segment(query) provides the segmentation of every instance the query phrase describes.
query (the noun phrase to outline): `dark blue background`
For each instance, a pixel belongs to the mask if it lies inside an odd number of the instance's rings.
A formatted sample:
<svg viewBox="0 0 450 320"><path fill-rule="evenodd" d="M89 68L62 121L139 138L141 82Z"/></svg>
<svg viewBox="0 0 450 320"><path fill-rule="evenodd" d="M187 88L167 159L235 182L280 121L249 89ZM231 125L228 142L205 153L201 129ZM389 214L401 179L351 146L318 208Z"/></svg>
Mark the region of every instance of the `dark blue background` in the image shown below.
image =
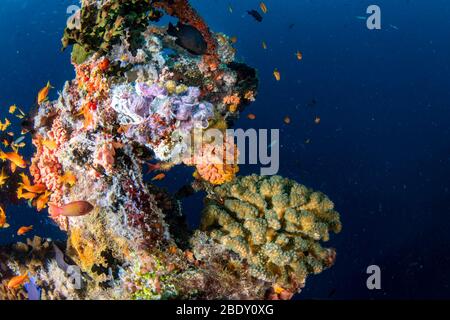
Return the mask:
<svg viewBox="0 0 450 320"><path fill-rule="evenodd" d="M281 174L324 192L334 201L342 216L343 231L329 242L338 252L336 266L318 276L310 277L300 298L327 299L384 298L449 298L450 208L449 194L450 124L450 4L445 0L359 1L343 0L291 1L266 0L269 11L260 25L244 12L259 5L259 1L196 0L192 2L214 30L237 36L238 59L258 68L261 84L258 100L246 111L257 115L257 120L251 121L243 116L237 127L281 128ZM68 53L60 53L60 38L67 18L66 9L75 0L2 0L0 6L0 38L2 46L0 57L0 117L7 116L7 107L15 103L27 110L31 106L39 89L49 80L60 90L64 82L74 76ZM32 234L55 238L64 236L44 216L24 207L8 207L7 212L12 228L0 231L0 243L18 241L14 231L23 224L36 226ZM382 30L370 32L356 16L364 16L369 4L378 4L382 11ZM174 190L188 182L193 170L179 168L170 172L162 185ZM382 272L382 290L370 291L365 287L367 265L378 264ZM197 226L202 204L202 194L186 201L184 208L192 226ZM240 174L259 173L257 166L243 166ZM272 74L275 67L281 72L282 81L276 82ZM303 51L304 59L300 62L294 57L297 50ZM285 125L282 120L288 114L293 124ZM268 50L262 50L262 40L267 42ZM317 115L322 120L319 125L313 124ZM317 101L315 106L308 105L313 99ZM233 14L228 11L229 3L233 8Z"/></svg>

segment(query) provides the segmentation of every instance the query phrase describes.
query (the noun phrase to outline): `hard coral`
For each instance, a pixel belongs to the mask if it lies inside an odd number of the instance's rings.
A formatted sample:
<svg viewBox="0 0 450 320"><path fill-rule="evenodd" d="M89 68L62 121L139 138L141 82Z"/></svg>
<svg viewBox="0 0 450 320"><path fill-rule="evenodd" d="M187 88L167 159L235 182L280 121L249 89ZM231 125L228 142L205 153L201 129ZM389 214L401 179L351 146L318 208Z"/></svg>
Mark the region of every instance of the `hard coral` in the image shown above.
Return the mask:
<svg viewBox="0 0 450 320"><path fill-rule="evenodd" d="M338 233L341 229L339 215L334 209L334 205L326 196L319 192L315 192L293 181L279 176L267 177L253 175L246 177L240 177L233 181L213 189L208 202L204 210L201 226L201 230L207 231L210 236L226 248L234 252L247 263L253 276L280 286L293 292L304 285L307 275L311 273L317 274L333 264L335 253L333 249L327 249L322 247L318 241L328 241L330 231Z"/></svg>

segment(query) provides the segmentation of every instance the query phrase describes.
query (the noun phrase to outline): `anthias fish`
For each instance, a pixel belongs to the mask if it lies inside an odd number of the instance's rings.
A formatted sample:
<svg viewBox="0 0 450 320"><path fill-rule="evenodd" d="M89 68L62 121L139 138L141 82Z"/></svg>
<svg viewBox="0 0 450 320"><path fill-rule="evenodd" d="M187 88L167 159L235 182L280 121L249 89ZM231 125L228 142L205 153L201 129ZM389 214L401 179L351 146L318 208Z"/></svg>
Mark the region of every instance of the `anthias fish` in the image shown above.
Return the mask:
<svg viewBox="0 0 450 320"><path fill-rule="evenodd" d="M33 226L32 225L30 226L23 226L18 229L17 234L19 236L21 236L27 233L32 230L33 230Z"/></svg>
<svg viewBox="0 0 450 320"><path fill-rule="evenodd" d="M281 75L279 71L277 70L279 69L275 69L273 73L276 80L279 81L281 80Z"/></svg>
<svg viewBox="0 0 450 320"><path fill-rule="evenodd" d="M6 219L6 215L4 210L2 206L0 206L0 229L5 228L9 228L10 225L7 223Z"/></svg>
<svg viewBox="0 0 450 320"><path fill-rule="evenodd" d="M38 104L40 104L45 101L46 101L49 93L49 91L52 87L49 81L46 86L39 91L37 99Z"/></svg>
<svg viewBox="0 0 450 320"><path fill-rule="evenodd" d="M266 4L263 2L261 2L260 5L260 7L263 13L266 14L268 11Z"/></svg>
<svg viewBox="0 0 450 320"><path fill-rule="evenodd" d="M9 177L5 172L3 167L0 174L0 187L1 187L5 184Z"/></svg>
<svg viewBox="0 0 450 320"><path fill-rule="evenodd" d="M64 174L64 175L60 177L60 182L65 184L69 184L71 186L75 185L76 181L77 181L76 176L71 172L69 171Z"/></svg>
<svg viewBox="0 0 450 320"><path fill-rule="evenodd" d="M151 180L154 181L160 181L162 180L167 176L163 173L161 173L157 175Z"/></svg>
<svg viewBox="0 0 450 320"><path fill-rule="evenodd" d="M26 168L26 163L24 159L18 153L14 152L12 152L6 153L0 150L0 159L4 161L8 159L11 163L11 171L14 173L16 169L16 167L23 168L21 169Z"/></svg>
<svg viewBox="0 0 450 320"><path fill-rule="evenodd" d="M16 276L14 277L8 282L7 287L10 289L16 289L23 285L29 281L29 278L27 273L24 274L19 276Z"/></svg>
<svg viewBox="0 0 450 320"><path fill-rule="evenodd" d="M54 204L49 203L49 211L50 215L54 218L61 216L70 217L76 217L86 215L90 213L94 209L93 205L86 201L77 201L64 205L60 207Z"/></svg>
<svg viewBox="0 0 450 320"><path fill-rule="evenodd" d="M189 25L186 25L179 22L176 27L170 22L167 32L170 35L177 38L175 43L185 49L190 53L194 55L204 55L207 51L207 44L204 38L200 32L195 28Z"/></svg>

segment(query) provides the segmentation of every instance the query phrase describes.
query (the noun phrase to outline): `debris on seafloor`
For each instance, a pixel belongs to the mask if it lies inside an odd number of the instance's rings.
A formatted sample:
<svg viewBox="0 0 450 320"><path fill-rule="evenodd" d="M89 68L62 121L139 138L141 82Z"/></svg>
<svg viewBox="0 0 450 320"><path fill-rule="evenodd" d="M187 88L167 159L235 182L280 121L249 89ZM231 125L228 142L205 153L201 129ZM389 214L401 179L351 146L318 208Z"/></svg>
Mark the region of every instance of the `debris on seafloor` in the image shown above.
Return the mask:
<svg viewBox="0 0 450 320"><path fill-rule="evenodd" d="M245 108L256 99L258 84L256 70L236 61L232 38L212 31L186 0L159 1L143 0L83 1L79 14L81 27L67 27L62 41L64 49L71 46L76 78L65 83L57 101L48 101L49 83L39 94L37 112L25 120L24 129L31 134L35 149L28 174L4 173L2 163L2 178L7 187L39 210L48 209L51 219L69 236L65 245L36 237L26 242L0 248L0 299L25 299L36 300L61 299L289 299L304 286L307 275L319 273L334 264L335 250L323 248L319 242L329 240L328 232L340 232L339 216L326 196L284 178L255 176L237 177L239 153L233 139L226 137L221 143L209 138L202 139L199 146L190 143L211 129L224 133ZM145 171L168 171L177 164L195 167L194 181L173 195L144 180ZM189 230L179 200L199 191L206 191L205 207L200 230ZM26 167L20 155L1 151L1 158L19 168ZM178 18L178 26L161 27L154 24L165 14ZM80 270L78 282L74 284L68 270L75 267ZM4 211L0 205L0 227L7 227ZM153 180L169 179L165 173L155 173Z"/></svg>

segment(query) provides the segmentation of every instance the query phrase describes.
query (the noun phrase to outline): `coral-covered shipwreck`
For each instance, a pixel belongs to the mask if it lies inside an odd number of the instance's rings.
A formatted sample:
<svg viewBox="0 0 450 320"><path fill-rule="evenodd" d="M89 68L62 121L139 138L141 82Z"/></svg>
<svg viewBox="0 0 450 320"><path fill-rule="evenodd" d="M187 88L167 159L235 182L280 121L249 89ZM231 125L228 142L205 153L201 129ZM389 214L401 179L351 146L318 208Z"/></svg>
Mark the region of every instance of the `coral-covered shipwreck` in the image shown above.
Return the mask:
<svg viewBox="0 0 450 320"><path fill-rule="evenodd" d="M237 162L213 161L222 158L227 153L208 139L197 150L188 143L195 135L212 128L223 131L230 127L241 111L257 97L258 82L255 69L235 61L235 50L228 35L212 32L186 0L159 1L143 0L120 0L98 1L84 0L77 22L65 30L63 47L71 46L76 78L66 83L56 101L43 101L33 119L33 141L35 151L29 170L30 184L45 186L31 202L45 213L49 204L59 206L81 200L91 203L95 208L88 215L76 217L54 216L54 222L69 235L66 244L38 238L0 249L0 299L17 299L289 299L303 287L308 274L317 274L334 263L335 250L322 247L321 242L329 240L329 232L340 232L341 224L333 203L324 195L283 177L239 176ZM143 177L149 163L155 173L168 171L175 165L195 166L196 172L190 188L192 192L203 190L207 192L200 230L191 231L186 226L179 197L158 189ZM196 28L208 45L206 51L199 56L191 53L157 21L165 14L178 18L182 24ZM8 286L8 279L27 272L32 283L15 289Z"/></svg>

